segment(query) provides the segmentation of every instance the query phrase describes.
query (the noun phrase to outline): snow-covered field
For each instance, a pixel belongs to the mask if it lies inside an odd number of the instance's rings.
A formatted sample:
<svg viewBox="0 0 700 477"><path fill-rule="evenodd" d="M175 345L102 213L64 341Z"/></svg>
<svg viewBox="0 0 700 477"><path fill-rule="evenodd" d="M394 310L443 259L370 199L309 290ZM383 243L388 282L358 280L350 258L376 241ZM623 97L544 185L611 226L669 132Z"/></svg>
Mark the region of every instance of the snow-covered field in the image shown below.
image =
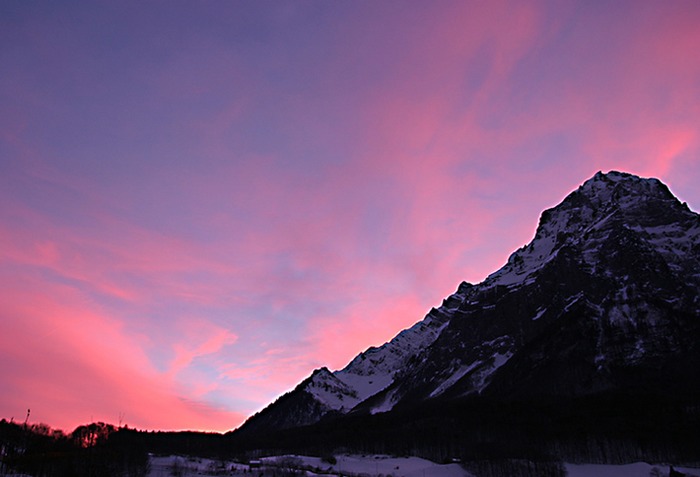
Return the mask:
<svg viewBox="0 0 700 477"><path fill-rule="evenodd" d="M304 469L307 476L311 477L320 475L329 477L338 475L359 476L432 477L470 477L458 464L441 465L427 460L415 457L399 458L383 456L338 455L336 464L332 465L316 457L300 456L282 456L266 457L261 459L262 467L251 469L249 465L232 462L224 462L206 459L195 459L176 456L151 457L151 471L148 477L166 477L174 474L173 470L177 470L182 477L192 477L202 475L272 475L276 469L292 464Z"/></svg>
<svg viewBox="0 0 700 477"><path fill-rule="evenodd" d="M465 477L469 475L459 464L452 464L442 465L423 459L415 457L395 458L397 457L380 456L338 455L336 464L332 465L315 457L300 456L296 457L302 461L306 467L322 469L324 474L362 475L375 476L380 475L402 477ZM280 460L280 457L263 458L263 462L274 462Z"/></svg>
<svg viewBox="0 0 700 477"><path fill-rule="evenodd" d="M566 464L565 466L569 477L667 477L669 474L669 465L656 465L644 463L632 463L634 464L620 465L576 464ZM687 477L700 477L700 469L696 469L677 467L673 467L677 471L686 474ZM652 472L657 469L658 473Z"/></svg>
<svg viewBox="0 0 700 477"><path fill-rule="evenodd" d="M223 462L214 460L177 456L151 456L151 470L148 477L167 477L172 476L189 477L205 475L239 475L244 473L248 470L248 466L231 462Z"/></svg>
<svg viewBox="0 0 700 477"><path fill-rule="evenodd" d="M217 475L257 477L261 475L265 477L279 476L282 468L293 467L299 471L297 475L311 477L330 477L342 475L346 476L369 477L381 476L390 477L468 477L472 476L456 463L443 465L415 457L404 457L345 455L338 455L336 464L331 465L317 457L301 456L273 456L260 459L261 466L250 469L249 465L234 462L172 456L151 458L151 471L148 477L167 477L175 475L182 477L192 477L206 475ZM564 464L569 477L669 477L669 466L644 463L635 463L626 465ZM689 477L700 477L700 469L674 467Z"/></svg>

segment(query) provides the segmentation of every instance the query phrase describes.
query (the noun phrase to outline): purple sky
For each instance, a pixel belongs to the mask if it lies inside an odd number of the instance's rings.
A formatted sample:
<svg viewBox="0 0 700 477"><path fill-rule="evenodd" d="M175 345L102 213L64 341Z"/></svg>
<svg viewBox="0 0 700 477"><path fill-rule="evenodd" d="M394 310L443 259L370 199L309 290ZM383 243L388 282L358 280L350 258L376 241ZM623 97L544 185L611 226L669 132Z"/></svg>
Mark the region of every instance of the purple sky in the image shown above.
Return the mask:
<svg viewBox="0 0 700 477"><path fill-rule="evenodd" d="M69 430L91 420L122 422L138 428L228 430L290 388L318 367L341 368L360 351L385 341L423 317L463 280L479 282L502 265L513 250L531 240L541 210L552 206L597 171L615 169L661 178L681 200L700 211L700 1L516 1L246 1L54 2L3 0L0 9L0 417L22 419L30 407L33 420Z"/></svg>

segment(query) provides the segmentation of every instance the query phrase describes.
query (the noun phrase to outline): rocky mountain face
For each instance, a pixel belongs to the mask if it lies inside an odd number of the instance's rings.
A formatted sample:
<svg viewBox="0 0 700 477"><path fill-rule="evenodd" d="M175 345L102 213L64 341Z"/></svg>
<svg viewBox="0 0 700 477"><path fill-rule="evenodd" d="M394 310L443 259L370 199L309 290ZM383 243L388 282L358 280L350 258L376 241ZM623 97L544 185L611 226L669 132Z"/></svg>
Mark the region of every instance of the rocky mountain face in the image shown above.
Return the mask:
<svg viewBox="0 0 700 477"><path fill-rule="evenodd" d="M662 182L619 172L597 173L557 206L543 212L533 241L512 254L506 265L476 286L465 282L438 308L431 310L424 319L380 347L366 350L340 371L332 372L322 367L293 390L251 418L237 431L246 434L302 426L348 414L378 414L441 399L453 400L475 395L515 399L578 397L613 391L670 394L700 393L700 216L678 201Z"/></svg>

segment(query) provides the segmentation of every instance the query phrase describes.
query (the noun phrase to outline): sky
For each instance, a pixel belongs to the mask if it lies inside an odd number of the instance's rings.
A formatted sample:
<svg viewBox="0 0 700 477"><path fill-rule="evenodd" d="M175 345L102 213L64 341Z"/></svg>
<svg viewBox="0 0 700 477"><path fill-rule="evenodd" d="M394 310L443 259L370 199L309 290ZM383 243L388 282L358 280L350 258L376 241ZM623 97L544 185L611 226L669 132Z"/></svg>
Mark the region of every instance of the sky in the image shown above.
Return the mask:
<svg viewBox="0 0 700 477"><path fill-rule="evenodd" d="M0 7L0 418L41 422L69 431L86 422L101 421L142 429L227 431L237 426L321 366L339 370L364 349L384 343L419 320L464 280L477 283L502 266L512 252L532 239L541 211L554 205L599 170L618 170L660 179L695 211L700 208L700 1L363 1L43 1L3 0Z"/></svg>

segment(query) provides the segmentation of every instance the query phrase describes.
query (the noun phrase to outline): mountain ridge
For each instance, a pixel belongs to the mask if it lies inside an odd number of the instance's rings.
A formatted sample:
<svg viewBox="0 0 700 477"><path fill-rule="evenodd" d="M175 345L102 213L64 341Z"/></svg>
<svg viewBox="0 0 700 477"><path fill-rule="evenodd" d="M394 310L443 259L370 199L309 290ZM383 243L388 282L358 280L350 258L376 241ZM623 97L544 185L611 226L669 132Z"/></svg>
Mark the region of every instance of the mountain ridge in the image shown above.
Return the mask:
<svg viewBox="0 0 700 477"><path fill-rule="evenodd" d="M249 434L308 425L352 413L384 413L439 398L459 399L468 395L515 396L578 396L633 386L667 386L675 380L692 381L698 374L683 367L683 360L700 364L700 350L693 340L700 335L697 317L700 313L700 216L681 203L659 179L644 179L624 172L596 173L557 205L542 212L533 240L511 254L506 264L477 285L465 282L426 317L385 344L359 354L345 368L331 373L326 367L316 371L294 389L251 418L238 431Z"/></svg>

